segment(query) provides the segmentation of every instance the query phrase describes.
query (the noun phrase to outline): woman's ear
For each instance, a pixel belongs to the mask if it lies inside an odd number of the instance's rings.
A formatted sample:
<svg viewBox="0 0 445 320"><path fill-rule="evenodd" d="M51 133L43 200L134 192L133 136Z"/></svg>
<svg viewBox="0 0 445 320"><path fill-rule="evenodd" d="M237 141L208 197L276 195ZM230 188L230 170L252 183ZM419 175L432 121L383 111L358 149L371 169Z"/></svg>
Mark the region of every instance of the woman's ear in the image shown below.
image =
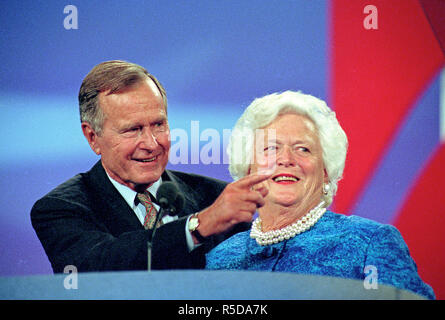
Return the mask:
<svg viewBox="0 0 445 320"><path fill-rule="evenodd" d="M324 169L324 183L329 183L329 177L327 173L326 169Z"/></svg>

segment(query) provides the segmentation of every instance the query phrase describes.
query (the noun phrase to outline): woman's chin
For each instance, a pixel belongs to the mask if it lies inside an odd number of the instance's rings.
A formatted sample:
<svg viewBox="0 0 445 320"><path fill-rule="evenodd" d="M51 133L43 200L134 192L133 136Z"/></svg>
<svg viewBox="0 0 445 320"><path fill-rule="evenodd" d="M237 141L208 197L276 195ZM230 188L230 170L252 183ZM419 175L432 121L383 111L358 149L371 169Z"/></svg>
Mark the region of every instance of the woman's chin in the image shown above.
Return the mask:
<svg viewBox="0 0 445 320"><path fill-rule="evenodd" d="M294 196L296 195L288 196L281 195L276 197L273 200L273 202L277 205L283 206L284 207L288 207L295 206L299 203L299 199Z"/></svg>

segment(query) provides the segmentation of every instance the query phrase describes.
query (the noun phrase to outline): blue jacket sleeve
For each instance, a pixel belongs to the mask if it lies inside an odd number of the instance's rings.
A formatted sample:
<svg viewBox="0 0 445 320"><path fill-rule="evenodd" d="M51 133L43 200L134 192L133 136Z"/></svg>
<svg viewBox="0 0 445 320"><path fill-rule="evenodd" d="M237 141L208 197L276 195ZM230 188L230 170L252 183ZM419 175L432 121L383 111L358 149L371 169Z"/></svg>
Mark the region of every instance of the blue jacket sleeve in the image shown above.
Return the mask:
<svg viewBox="0 0 445 320"><path fill-rule="evenodd" d="M388 284L403 289L408 290L423 296L429 299L436 299L432 288L424 282L423 282L418 273L416 264L410 255L409 250L399 231L394 227L390 225L380 225L370 240L366 255L365 266L369 266L374 267L377 272L377 283Z"/></svg>

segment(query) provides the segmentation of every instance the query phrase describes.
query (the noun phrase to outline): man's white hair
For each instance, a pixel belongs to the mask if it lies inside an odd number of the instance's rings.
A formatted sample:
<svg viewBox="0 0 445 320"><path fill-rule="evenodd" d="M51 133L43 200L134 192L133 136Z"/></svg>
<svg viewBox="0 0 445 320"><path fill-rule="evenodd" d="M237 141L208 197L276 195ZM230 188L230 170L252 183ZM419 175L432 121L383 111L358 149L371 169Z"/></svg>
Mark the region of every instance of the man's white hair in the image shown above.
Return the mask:
<svg viewBox="0 0 445 320"><path fill-rule="evenodd" d="M323 199L326 207L331 204L338 188L337 183L342 177L345 164L348 142L347 137L344 131L341 127L334 112L330 109L324 101L310 95L299 92L287 91L281 93L274 93L254 100L247 108L235 125L232 131L227 151L230 161L229 170L231 175L234 180L238 180L248 174L250 166L253 162L254 138L256 130L266 127L280 115L291 113L302 115L307 117L315 124L322 150L323 163L327 173L329 181L329 190L327 195L323 195Z"/></svg>

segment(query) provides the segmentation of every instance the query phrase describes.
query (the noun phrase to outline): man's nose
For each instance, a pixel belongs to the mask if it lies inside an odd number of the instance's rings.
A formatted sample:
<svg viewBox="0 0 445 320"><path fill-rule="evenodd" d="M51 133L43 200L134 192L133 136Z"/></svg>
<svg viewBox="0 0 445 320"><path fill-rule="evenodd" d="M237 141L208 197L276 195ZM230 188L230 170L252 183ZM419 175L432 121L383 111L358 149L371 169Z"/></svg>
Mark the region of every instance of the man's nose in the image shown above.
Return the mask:
<svg viewBox="0 0 445 320"><path fill-rule="evenodd" d="M152 131L148 128L144 128L142 131L140 139L140 145L141 147L152 151L153 150L158 146L158 143L156 138Z"/></svg>

